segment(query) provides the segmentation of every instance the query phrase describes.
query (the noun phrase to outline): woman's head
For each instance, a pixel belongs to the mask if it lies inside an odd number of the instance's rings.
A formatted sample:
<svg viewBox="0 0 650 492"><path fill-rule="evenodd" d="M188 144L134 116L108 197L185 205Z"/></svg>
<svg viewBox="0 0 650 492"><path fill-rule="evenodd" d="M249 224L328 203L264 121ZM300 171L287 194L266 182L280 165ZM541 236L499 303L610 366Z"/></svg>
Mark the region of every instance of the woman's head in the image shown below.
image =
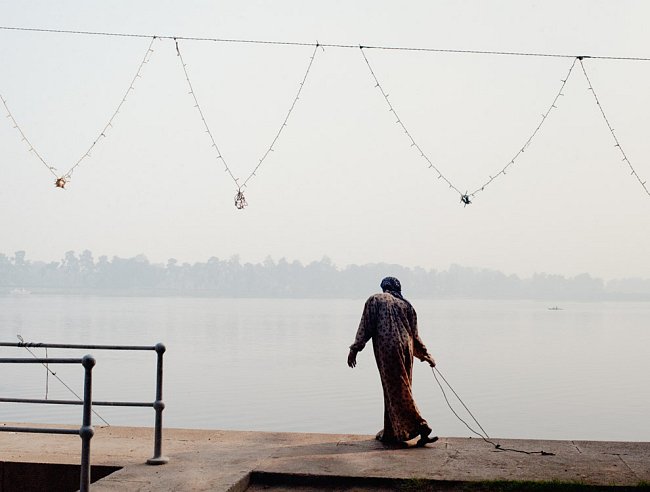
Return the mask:
<svg viewBox="0 0 650 492"><path fill-rule="evenodd" d="M401 283L397 278L393 277L385 277L381 282L380 286L384 292L388 291L392 292L401 293Z"/></svg>

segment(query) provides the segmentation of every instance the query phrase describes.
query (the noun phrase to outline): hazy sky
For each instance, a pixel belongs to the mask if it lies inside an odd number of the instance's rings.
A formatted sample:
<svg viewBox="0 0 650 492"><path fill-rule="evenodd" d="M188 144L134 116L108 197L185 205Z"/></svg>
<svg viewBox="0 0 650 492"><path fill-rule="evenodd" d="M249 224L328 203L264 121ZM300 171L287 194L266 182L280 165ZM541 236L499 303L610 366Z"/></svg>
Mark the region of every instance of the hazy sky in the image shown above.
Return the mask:
<svg viewBox="0 0 650 492"><path fill-rule="evenodd" d="M319 49L301 98L275 148L245 191L249 205L244 211L234 208L235 187L215 155L189 92L172 40L158 40L153 55L106 136L76 171L66 190L55 189L53 176L29 150L7 118L0 121L0 165L3 182L0 197L0 253L25 249L31 259L57 260L68 250L90 249L97 255L131 256L144 252L151 261L197 261L240 254L242 261L260 261L268 255L306 262L328 255L336 264L386 262L446 269L451 263L496 269L525 276L538 272L574 275L585 272L608 279L630 276L650 277L650 199L622 161L577 65L556 106L527 151L467 207L422 160L387 108L358 49ZM650 3L643 1L304 1L30 1L1 0L0 25L43 28L248 39L613 56L650 57ZM552 101L573 60L567 59L365 50L368 57L403 122L428 156L459 189L472 191L505 166L532 133ZM150 42L146 39L0 31L0 91L29 139L48 162L64 173L85 152L116 108ZM180 45L199 101L218 145L236 176L247 176L269 146L285 116L307 66L313 48L183 41ZM650 62L586 60L585 67L630 161L642 178L650 180Z"/></svg>

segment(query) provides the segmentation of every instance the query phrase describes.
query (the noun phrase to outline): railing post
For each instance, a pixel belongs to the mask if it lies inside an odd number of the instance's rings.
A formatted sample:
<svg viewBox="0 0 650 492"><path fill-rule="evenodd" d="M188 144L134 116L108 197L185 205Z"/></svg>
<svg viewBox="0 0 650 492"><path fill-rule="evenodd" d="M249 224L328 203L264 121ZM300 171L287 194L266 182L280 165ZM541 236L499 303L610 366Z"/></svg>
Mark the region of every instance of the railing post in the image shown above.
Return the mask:
<svg viewBox="0 0 650 492"><path fill-rule="evenodd" d="M92 368L96 364L96 360L90 355L85 355L82 359L82 364L85 370L84 383L83 415L82 422L82 426L78 432L82 440L80 481L80 492L88 492L90 488L90 483L91 479L90 474L90 441L94 434L94 430L91 424L92 398Z"/></svg>
<svg viewBox="0 0 650 492"><path fill-rule="evenodd" d="M163 400L163 355L166 349L164 343L158 343L155 347L157 355L156 397L153 407L155 412L154 456L145 462L150 465L159 465L168 463L169 458L162 456L162 412L165 406Z"/></svg>

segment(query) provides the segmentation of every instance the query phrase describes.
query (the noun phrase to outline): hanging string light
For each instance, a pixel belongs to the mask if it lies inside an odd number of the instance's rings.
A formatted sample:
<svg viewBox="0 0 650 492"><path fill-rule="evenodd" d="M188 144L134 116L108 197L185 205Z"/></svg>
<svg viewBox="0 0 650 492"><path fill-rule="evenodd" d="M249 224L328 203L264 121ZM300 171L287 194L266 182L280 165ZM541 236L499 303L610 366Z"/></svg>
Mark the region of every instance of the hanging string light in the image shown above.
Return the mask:
<svg viewBox="0 0 650 492"><path fill-rule="evenodd" d="M71 180L74 170L87 158L91 156L91 152L100 140L106 137L109 128L113 127L113 121L126 101L130 92L134 90L134 86L137 79L141 77L141 73L144 66L149 60L154 51L152 47L156 37L154 36L151 41L139 66L125 93L117 107L105 126L100 130L99 135L95 138L90 146L67 172L61 174L57 174L57 168L49 164L35 148L17 122L10 110L5 99L0 94L0 98L7 112L7 117L12 121L14 128L18 130L23 140L29 147L29 151L33 153L48 169L55 177L55 187L64 189L66 184Z"/></svg>
<svg viewBox="0 0 650 492"><path fill-rule="evenodd" d="M13 128L17 130L20 133L22 141L26 143L29 148L29 152L33 153L46 168L54 175L58 183L58 177L56 171L56 167L50 166L36 149L33 145L17 122L9 108L6 100L0 94L0 98L7 112L6 117L10 119L13 125Z"/></svg>
<svg viewBox="0 0 650 492"><path fill-rule="evenodd" d="M257 171L270 153L274 151L274 146L285 128L290 117L299 99L310 72L318 49L321 45L317 42L314 48L304 75L301 81L297 92L288 111L284 120L280 126L271 143L266 151L255 167L248 176L242 183L242 188L247 186L247 183L255 176Z"/></svg>
<svg viewBox="0 0 650 492"><path fill-rule="evenodd" d="M563 90L571 74L576 62L576 58L574 58L567 74L561 81L562 83L560 88L546 112L542 114L541 120L524 144L517 152L499 172L490 176L488 180L481 186L471 193L466 192L462 193L442 172L439 168L423 150L415 140L403 121L398 115L386 92L380 82L364 51L365 46L360 46L362 55L375 83L375 87L379 89L389 108L389 111L394 114L397 123L402 129L407 136L411 143L411 147L414 147L418 152L421 158L425 160L429 168L437 173L437 178L442 180L448 184L450 188L456 191L460 197L460 202L464 204L464 207L472 203L472 198L501 175L506 175L506 171L528 147L548 117L552 109L556 109L558 100L563 94Z"/></svg>
<svg viewBox="0 0 650 492"><path fill-rule="evenodd" d="M375 82L375 87L378 89L385 100L389 108L389 112L393 113L396 119L395 123L399 125L407 136L411 143L411 147L415 148L423 159L427 162L429 168L434 170L438 175L438 179L440 179L447 183L451 189L455 190L462 198L464 194L452 183L432 161L415 140L405 125L403 121L399 116L389 98L389 94L384 89L374 71L364 51L364 46L359 46L362 55Z"/></svg>
<svg viewBox="0 0 650 492"><path fill-rule="evenodd" d="M18 132L29 149L55 178L55 187L65 189L77 167L90 157L92 152L99 141L105 138L115 119L141 75L144 65L149 62L154 50L152 48L156 39L171 39L175 41L176 52L182 66L191 96L215 151L217 160L221 162L236 187L234 202L237 209L244 209L247 205L244 190L275 147L287 124L296 106L309 75L319 47L348 48L360 49L362 55L375 83L396 121L426 164L437 174L437 178L443 181L460 196L460 203L466 206L472 203L477 193L482 191L500 176L505 176L506 172L529 147L557 104L578 60L599 110L625 163L642 187L646 194L650 196L650 191L629 160L604 110L591 82L583 62L583 58L635 61L650 61L650 58L603 56L575 56L566 54L444 49L437 48L351 45L274 41L265 41L245 39L229 39L171 36L154 36L142 34L131 34L10 27L0 26L0 30L6 30L140 38L151 38L150 44L129 86L114 112L88 148L67 172L60 174L56 167L52 166L34 146L18 123L10 109L7 101L0 93L0 99L13 126ZM397 112L365 53L368 49L383 50L429 52L463 54L538 57L571 58L572 63L548 109L543 113L541 119L528 138L507 163L471 193L467 190L463 193L441 170L440 166L429 157L416 141ZM179 40L294 46L313 46L313 52L296 93L282 123L268 147L243 181L235 176L219 149L200 106L179 46Z"/></svg>
<svg viewBox="0 0 650 492"><path fill-rule="evenodd" d="M595 101L606 124L610 132L615 143L615 146L619 151L622 157L622 162L627 163L632 175L635 177L642 187L646 194L650 196L650 192L646 185L646 181L642 180L632 165L620 143L620 142L608 118L605 113L599 98L596 93L592 83L588 75L583 62L583 58L589 58L580 56L578 59L585 77L588 83L588 89L593 95Z"/></svg>
<svg viewBox="0 0 650 492"><path fill-rule="evenodd" d="M219 148L207 122L198 100L188 73L187 66L184 60L180 49L178 40L174 38L177 55L181 64L189 89L189 93L192 97L194 101L194 106L197 110L199 114L206 132L211 140L212 146L215 150L216 154L216 159L222 163L224 167L224 171L228 174L238 189L239 191L241 188L238 183L239 179L235 177L227 162Z"/></svg>
<svg viewBox="0 0 650 492"><path fill-rule="evenodd" d="M321 45L317 42L314 47L314 50L311 56L305 73L299 85L298 90L286 115L281 125L267 149L249 175L240 183L240 179L233 174L217 144L213 134L207 122L203 111L200 105L188 73L187 66L183 58L179 45L178 39L174 38L177 55L181 64L189 89L189 93L192 97L205 129L212 143L212 147L216 153L216 159L224 165L224 170L230 177L237 189L234 202L237 209L244 209L248 204L244 195L243 190L251 179L255 176L258 170L270 153L274 151L274 147L283 131L300 97L301 93L312 67L317 50Z"/></svg>
<svg viewBox="0 0 650 492"><path fill-rule="evenodd" d="M560 97L563 96L563 91L572 73L576 62L576 58L574 58L566 76L561 81L561 85L552 102L544 114L543 113L540 121L532 133L526 141L523 146L520 147L515 154L499 172L493 175L490 175L488 180L482 185L470 194L473 198L478 192L482 191L498 177L501 175L506 175L506 171L510 167L515 164L515 162L525 151L530 145L532 141L538 133L542 126L546 121L550 113L553 109L557 109L557 103Z"/></svg>
<svg viewBox="0 0 650 492"><path fill-rule="evenodd" d="M87 158L91 156L91 152L100 140L106 138L109 128L113 128L113 121L120 111L130 93L135 90L135 84L138 78L141 78L141 74L144 66L149 62L154 51L152 47L157 38L153 36L142 60L137 69L135 74L130 83L127 89L114 112L111 116L106 124L100 131L98 135L87 150L81 156L71 168L67 171L63 177L69 181L70 180L75 169Z"/></svg>

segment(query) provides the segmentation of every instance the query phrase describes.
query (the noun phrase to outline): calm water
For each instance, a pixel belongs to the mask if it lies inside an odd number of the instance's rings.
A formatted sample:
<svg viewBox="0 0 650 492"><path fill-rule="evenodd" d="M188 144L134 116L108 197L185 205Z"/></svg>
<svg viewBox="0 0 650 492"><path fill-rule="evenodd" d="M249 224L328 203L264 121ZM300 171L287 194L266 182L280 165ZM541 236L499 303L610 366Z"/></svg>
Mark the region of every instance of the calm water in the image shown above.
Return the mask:
<svg viewBox="0 0 650 492"><path fill-rule="evenodd" d="M171 427L350 433L375 433L382 425L382 393L370 346L358 356L359 365L353 370L346 366L347 347L353 340L364 300L292 300L53 296L19 295L0 297L0 341L15 342L19 333L27 341L62 343L133 344L152 345L160 341L166 343L164 425ZM421 336L438 362L439 368L492 437L650 441L650 356L650 303L567 303L554 312L543 302L509 301L449 301L413 300L419 316ZM94 373L94 398L98 400L154 400L155 353L93 351L98 361ZM414 376L414 391L419 407L438 435L469 437L470 433L450 412L428 366L418 361ZM47 374L42 366L1 365L0 396L44 398ZM81 407L43 406L0 403L0 421L80 423ZM153 425L153 410L97 407L97 411L112 425ZM77 392L82 393L82 368L57 366L57 375ZM51 375L47 386L49 398L75 398ZM30 357L24 348L0 348L0 357ZM49 350L49 356L79 356L84 352ZM44 357L43 348L34 353Z"/></svg>

